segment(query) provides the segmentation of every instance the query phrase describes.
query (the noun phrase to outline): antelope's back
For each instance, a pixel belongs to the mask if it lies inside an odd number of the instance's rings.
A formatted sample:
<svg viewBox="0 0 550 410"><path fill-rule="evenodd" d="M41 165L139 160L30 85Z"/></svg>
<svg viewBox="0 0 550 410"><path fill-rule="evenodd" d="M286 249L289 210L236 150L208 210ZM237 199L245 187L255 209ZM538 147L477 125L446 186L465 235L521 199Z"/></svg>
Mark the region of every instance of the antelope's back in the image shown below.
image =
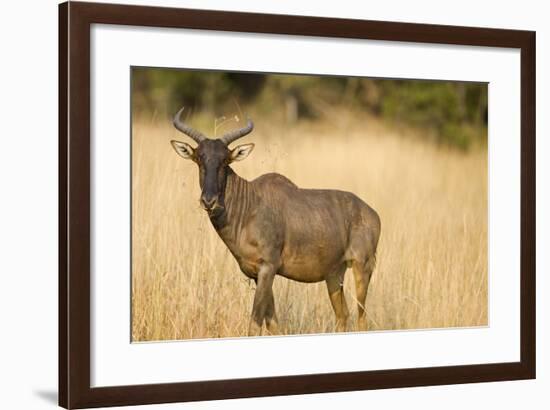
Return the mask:
<svg viewBox="0 0 550 410"><path fill-rule="evenodd" d="M344 260L349 243L351 229L360 225L366 214L371 208L354 194L345 191L312 189L301 189L285 177L278 174L267 174L253 181L264 206L268 207L270 212L274 214L279 229L283 229L284 245L282 254L286 275L291 278L309 272L310 281L321 280L330 271L341 265Z"/></svg>

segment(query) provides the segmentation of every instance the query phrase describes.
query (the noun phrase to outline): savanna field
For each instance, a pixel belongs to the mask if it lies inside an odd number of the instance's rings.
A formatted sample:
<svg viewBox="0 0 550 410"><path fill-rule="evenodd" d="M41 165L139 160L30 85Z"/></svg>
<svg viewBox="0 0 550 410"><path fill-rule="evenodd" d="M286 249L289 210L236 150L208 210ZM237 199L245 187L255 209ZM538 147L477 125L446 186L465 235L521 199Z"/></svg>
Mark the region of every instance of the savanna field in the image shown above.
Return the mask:
<svg viewBox="0 0 550 410"><path fill-rule="evenodd" d="M369 330L413 329L482 326L488 324L487 188L487 149L478 145L465 152L415 137L416 130L393 129L376 120L360 120L349 114L346 120L303 122L290 126L265 118L255 118L256 129L238 143L254 142L256 147L248 159L231 165L238 174L249 180L269 172L280 172L302 188L331 188L353 192L375 209L382 220L382 231L377 254L377 264L368 292L366 304ZM143 116L133 119L132 150L132 341L148 341L246 336L255 286L241 273L237 263L216 233L198 202L200 194L197 165L176 155L169 142L172 138L191 143L189 138L175 130L167 116ZM303 284L276 276L274 294L280 329L285 335L334 332L335 320L325 283ZM348 269L344 286L346 299L351 314L349 331L353 331L356 324L355 292L352 272ZM203 130L212 136L214 124L213 119ZM228 121L228 129L239 125Z"/></svg>

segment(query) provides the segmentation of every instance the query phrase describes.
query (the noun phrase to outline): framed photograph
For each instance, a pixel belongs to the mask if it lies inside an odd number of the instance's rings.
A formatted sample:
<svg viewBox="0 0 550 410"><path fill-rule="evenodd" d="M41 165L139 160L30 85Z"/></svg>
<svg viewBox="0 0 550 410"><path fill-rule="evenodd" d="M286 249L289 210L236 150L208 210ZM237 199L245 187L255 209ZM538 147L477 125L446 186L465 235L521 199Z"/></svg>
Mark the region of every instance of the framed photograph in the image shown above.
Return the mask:
<svg viewBox="0 0 550 410"><path fill-rule="evenodd" d="M511 380L535 378L535 33L526 31L73 2L59 5L59 404L66 409Z"/></svg>

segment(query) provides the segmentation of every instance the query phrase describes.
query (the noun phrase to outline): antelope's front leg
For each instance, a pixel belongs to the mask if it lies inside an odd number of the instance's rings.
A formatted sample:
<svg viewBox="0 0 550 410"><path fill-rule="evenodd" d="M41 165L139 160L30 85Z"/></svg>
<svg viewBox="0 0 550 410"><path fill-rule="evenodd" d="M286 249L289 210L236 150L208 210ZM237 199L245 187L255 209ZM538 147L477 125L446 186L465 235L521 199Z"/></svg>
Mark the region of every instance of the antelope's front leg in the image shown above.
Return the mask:
<svg viewBox="0 0 550 410"><path fill-rule="evenodd" d="M275 274L273 266L264 263L259 270L257 278L257 283L249 326L248 333L249 336L257 336L261 334L262 326L272 299L273 297L272 290L272 286Z"/></svg>

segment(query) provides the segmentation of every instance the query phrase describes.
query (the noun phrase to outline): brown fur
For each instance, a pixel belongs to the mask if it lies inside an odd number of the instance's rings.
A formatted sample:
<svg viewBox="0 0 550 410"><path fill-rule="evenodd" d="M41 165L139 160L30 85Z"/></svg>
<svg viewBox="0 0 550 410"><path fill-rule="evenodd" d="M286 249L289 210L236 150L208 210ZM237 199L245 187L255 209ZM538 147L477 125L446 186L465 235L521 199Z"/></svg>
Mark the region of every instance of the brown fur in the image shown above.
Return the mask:
<svg viewBox="0 0 550 410"><path fill-rule="evenodd" d="M338 332L346 330L349 315L343 292L344 275L347 267L353 267L358 303L358 326L360 330L366 330L365 300L370 280L375 264L375 255L380 233L380 220L376 212L353 193L335 190L301 189L284 176L275 173L265 174L250 182L238 176L229 166L231 161L244 159L252 149L253 145L239 146L230 151L220 140L205 140L195 149L183 143L173 142L174 147L180 155L194 160L199 166L200 182L202 190L201 201L215 229L237 261L243 273L257 283L248 335L260 335L264 320L270 334L279 333L272 289L274 277L278 275L301 282L313 282L326 281L330 299L336 315Z"/></svg>

